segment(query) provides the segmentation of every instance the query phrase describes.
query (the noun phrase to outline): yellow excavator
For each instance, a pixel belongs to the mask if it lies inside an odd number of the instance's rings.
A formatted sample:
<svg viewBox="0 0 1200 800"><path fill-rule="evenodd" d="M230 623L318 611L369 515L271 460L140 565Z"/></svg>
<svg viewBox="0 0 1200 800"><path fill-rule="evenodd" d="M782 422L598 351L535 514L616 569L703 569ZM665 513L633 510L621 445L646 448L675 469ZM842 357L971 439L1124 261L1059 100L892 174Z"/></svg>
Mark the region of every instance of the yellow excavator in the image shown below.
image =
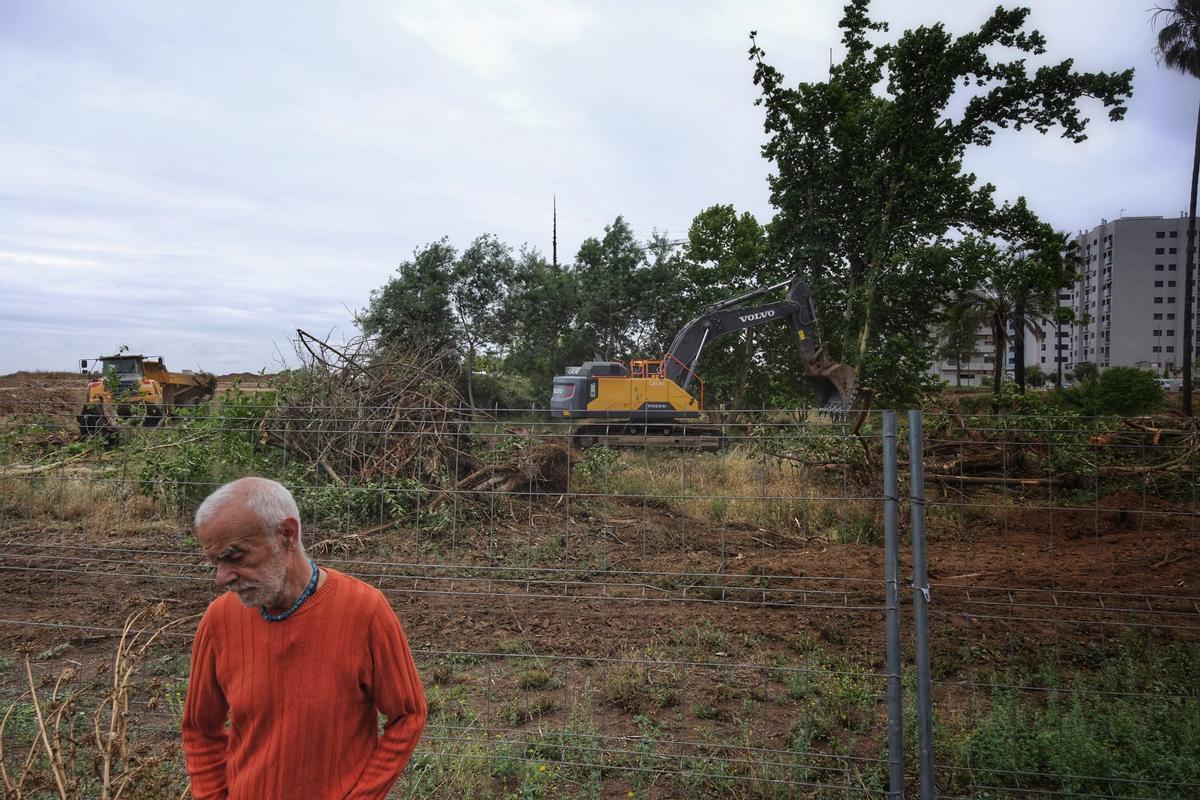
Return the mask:
<svg viewBox="0 0 1200 800"><path fill-rule="evenodd" d="M566 370L566 375L554 377L551 410L552 418L582 422L572 432L574 443L582 448L599 443L614 446L653 444L707 450L720 449L726 443L720 426L698 422L704 410L704 386L697 373L704 347L717 337L756 326L778 323L790 324L795 333L805 377L820 409L835 419L844 419L857 400L857 375L851 367L831 360L820 341L817 317L808 284L799 276L710 306L680 330L661 359L634 360L627 363L594 360ZM787 299L751 306L745 303L778 290L788 286Z"/></svg>
<svg viewBox="0 0 1200 800"><path fill-rule="evenodd" d="M148 426L159 426L177 407L196 406L207 402L215 395L217 380L210 374L187 371L171 372L165 366L163 358L121 353L116 355L80 360L81 373L91 378L87 387L87 397L78 419L81 434L85 436L98 435L112 437L135 422Z"/></svg>

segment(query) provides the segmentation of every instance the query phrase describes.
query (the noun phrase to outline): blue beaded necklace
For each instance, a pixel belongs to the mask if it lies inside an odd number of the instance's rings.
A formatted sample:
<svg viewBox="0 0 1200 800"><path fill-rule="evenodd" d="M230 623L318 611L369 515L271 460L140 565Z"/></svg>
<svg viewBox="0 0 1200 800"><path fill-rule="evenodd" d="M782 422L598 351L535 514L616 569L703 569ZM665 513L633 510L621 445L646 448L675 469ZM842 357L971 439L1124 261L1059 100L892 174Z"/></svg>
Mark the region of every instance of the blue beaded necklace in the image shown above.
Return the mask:
<svg viewBox="0 0 1200 800"><path fill-rule="evenodd" d="M280 614L276 615L270 614L266 606L260 606L260 613L264 620L271 622L278 622L286 619L296 612L300 607L313 593L317 585L319 578L319 569L312 560L309 561L312 572L310 580L305 588L290 608Z"/></svg>

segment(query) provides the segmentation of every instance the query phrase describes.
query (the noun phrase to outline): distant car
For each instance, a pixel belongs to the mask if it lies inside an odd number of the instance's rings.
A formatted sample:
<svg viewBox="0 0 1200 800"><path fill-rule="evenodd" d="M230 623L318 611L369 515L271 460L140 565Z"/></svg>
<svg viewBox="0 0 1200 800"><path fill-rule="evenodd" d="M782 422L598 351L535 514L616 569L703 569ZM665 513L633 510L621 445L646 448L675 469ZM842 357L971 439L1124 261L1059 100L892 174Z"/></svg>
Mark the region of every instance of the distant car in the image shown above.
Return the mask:
<svg viewBox="0 0 1200 800"><path fill-rule="evenodd" d="M1167 392L1177 392L1182 390L1182 379L1178 378L1158 378L1158 382L1162 389Z"/></svg>

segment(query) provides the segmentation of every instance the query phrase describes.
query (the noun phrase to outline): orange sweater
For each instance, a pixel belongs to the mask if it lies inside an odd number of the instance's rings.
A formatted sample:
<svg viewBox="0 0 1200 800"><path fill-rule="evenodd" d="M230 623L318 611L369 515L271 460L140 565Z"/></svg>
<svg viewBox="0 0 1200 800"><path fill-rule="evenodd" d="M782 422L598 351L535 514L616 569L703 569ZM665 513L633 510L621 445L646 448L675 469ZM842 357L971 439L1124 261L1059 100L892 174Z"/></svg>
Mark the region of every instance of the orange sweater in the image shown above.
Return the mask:
<svg viewBox="0 0 1200 800"><path fill-rule="evenodd" d="M291 617L275 623L264 620L256 609L246 608L229 592L211 603L197 629L182 724L184 750L194 798L204 800L382 800L412 754L424 726L427 710L423 690L401 626L382 593L361 581L328 568L325 582ZM377 712L383 716L384 732L379 735Z"/></svg>

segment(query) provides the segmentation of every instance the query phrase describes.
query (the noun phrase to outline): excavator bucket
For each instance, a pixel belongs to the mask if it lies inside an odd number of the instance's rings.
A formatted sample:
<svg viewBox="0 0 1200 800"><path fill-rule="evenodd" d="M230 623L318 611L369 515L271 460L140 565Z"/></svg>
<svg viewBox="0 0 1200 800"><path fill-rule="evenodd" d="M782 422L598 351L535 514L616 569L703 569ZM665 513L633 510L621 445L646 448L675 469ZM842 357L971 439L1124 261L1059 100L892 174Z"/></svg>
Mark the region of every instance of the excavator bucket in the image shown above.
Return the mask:
<svg viewBox="0 0 1200 800"><path fill-rule="evenodd" d="M857 377L855 371L849 366L839 363L830 363L818 368L810 367L806 377L810 388L816 398L818 407L836 419L842 418L852 409L857 398Z"/></svg>

